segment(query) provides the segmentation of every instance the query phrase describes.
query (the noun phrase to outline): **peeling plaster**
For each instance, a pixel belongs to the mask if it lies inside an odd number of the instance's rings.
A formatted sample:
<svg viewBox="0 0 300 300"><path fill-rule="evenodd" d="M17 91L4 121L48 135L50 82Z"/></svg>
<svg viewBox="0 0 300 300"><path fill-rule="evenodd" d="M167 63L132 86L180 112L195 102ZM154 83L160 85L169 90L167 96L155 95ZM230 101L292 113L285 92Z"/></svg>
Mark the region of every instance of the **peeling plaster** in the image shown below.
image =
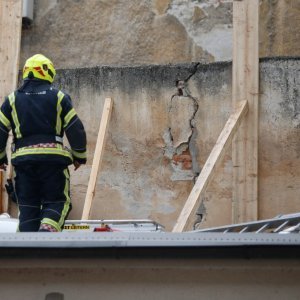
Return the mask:
<svg viewBox="0 0 300 300"><path fill-rule="evenodd" d="M191 73L185 80L177 80L176 85L178 90L176 95L172 95L168 111L170 127L165 132L163 137L166 144L164 155L170 159L171 164L173 171L171 178L172 181L188 180L194 180L199 173L199 167L197 163L197 153L194 141L196 130L194 126L194 120L199 107L196 98L192 97L188 88L188 82L193 75L197 72L198 64L196 64Z"/></svg>
<svg viewBox="0 0 300 300"><path fill-rule="evenodd" d="M167 11L167 13L177 18L181 24L185 27L187 33L194 42L194 43L213 56L216 61L224 61L232 59L232 25L230 9L232 1L230 0L209 0L200 2L195 0L189 1L177 0L173 0ZM222 19L218 17L217 10L222 10L222 14L224 15L224 10L228 15ZM201 18L195 18L195 14L200 14L199 11L203 12Z"/></svg>
<svg viewBox="0 0 300 300"><path fill-rule="evenodd" d="M171 229L191 190L197 174L196 168L203 165L229 116L231 109L231 64L223 62L210 64L195 64L131 67L100 67L71 70L58 70L56 85L60 88L70 91L76 109L85 124L88 136L88 165L72 173L72 192L74 207L70 217L75 219L82 214L82 201L86 188L96 142L101 113L105 97L110 96L114 99L114 107L100 173L98 178L92 218L124 219L129 218L151 218ZM289 213L299 206L300 139L298 126L300 110L297 100L299 93L299 58L291 58L261 59L260 64L260 127L259 138L261 142L259 150L260 167L259 174L260 215L265 219L280 213ZM231 153L227 153L215 177L206 191L203 206L207 212L200 226L208 227L226 224L231 221L232 175ZM174 147L168 121L168 110L174 90L174 82L179 79L184 82L182 101L188 101L193 109L191 97L197 100L199 108L194 117L195 107L184 121L188 128L194 127L192 135L186 134L179 147ZM185 173L173 168L171 164L174 154L182 153L188 149L194 166ZM132 126L132 120L138 119L132 113L140 114L144 110L145 101L151 111L152 130L145 134L149 126L149 119L140 119L141 134L137 134L136 127ZM138 107L132 110L133 103Z"/></svg>

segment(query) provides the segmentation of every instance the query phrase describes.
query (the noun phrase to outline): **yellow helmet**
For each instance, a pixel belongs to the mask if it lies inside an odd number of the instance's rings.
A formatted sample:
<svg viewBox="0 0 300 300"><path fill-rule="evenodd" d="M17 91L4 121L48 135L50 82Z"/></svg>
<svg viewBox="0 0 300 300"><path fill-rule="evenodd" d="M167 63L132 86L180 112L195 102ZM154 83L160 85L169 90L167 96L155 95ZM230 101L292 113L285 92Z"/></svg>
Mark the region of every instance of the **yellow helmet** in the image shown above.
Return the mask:
<svg viewBox="0 0 300 300"><path fill-rule="evenodd" d="M37 54L27 59L23 69L23 79L33 76L35 78L36 78L48 81L52 83L56 74L55 68L54 68L53 64L48 58L41 54Z"/></svg>

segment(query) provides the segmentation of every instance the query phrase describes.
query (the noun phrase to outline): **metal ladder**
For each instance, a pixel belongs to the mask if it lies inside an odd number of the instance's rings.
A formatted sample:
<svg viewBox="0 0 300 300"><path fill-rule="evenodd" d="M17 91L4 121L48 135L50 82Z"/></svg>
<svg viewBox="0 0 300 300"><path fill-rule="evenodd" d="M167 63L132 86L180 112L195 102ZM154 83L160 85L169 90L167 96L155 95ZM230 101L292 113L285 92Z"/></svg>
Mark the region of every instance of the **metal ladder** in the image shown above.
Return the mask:
<svg viewBox="0 0 300 300"><path fill-rule="evenodd" d="M160 224L154 221L146 219L140 219L136 220L66 220L63 231L66 232L83 232L81 231L88 232L119 232L160 232L164 231L164 227Z"/></svg>
<svg viewBox="0 0 300 300"><path fill-rule="evenodd" d="M260 233L278 233L282 234L287 233L300 233L300 213L293 214L279 215L272 219L269 219L251 222L229 225L217 227L202 229L198 229L194 232L210 232L231 233L245 233L247 232L259 234Z"/></svg>

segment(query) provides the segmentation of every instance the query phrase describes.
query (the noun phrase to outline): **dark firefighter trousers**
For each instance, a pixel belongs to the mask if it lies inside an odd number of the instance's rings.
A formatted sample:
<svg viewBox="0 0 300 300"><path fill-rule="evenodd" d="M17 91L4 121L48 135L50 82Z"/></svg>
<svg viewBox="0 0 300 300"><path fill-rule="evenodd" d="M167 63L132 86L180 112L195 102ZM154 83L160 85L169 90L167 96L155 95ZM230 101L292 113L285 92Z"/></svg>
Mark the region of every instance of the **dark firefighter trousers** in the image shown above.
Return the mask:
<svg viewBox="0 0 300 300"><path fill-rule="evenodd" d="M70 192L70 178L67 166L61 165L40 164L27 164L16 166L15 171L16 175L15 180L15 184L17 199L19 210L19 232L27 232L38 231L42 223L47 226L49 225L58 231L62 230L65 221L71 209Z"/></svg>

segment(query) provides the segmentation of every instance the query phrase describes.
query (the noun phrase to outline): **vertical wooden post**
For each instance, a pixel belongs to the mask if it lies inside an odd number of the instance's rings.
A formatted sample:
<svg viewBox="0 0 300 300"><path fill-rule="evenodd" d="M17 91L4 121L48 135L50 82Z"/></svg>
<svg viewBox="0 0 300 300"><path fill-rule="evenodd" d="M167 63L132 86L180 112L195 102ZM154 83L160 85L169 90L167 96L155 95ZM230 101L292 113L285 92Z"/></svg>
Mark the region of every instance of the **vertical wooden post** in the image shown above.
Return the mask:
<svg viewBox="0 0 300 300"><path fill-rule="evenodd" d="M22 22L22 0L1 0L0 3L0 70L0 104L3 104L4 97L16 89L19 66L20 47ZM0 185L1 189L0 194L0 213L7 210L8 205L6 192L4 194L3 183L3 172L0 172Z"/></svg>
<svg viewBox="0 0 300 300"><path fill-rule="evenodd" d="M243 99L248 99L249 111L233 142L233 151L232 155L233 165L233 191L232 214L232 222L235 223L257 220L258 216L258 122L259 78L258 26L259 18L259 0L233 0L233 77L232 96L233 106Z"/></svg>
<svg viewBox="0 0 300 300"><path fill-rule="evenodd" d="M83 209L82 220L88 220L90 216L91 208L93 199L95 194L95 190L98 173L101 163L103 155L105 139L112 109L112 105L113 103L111 98L106 98L105 101L100 125L97 140L93 161L92 166L91 172L89 180L87 192Z"/></svg>

